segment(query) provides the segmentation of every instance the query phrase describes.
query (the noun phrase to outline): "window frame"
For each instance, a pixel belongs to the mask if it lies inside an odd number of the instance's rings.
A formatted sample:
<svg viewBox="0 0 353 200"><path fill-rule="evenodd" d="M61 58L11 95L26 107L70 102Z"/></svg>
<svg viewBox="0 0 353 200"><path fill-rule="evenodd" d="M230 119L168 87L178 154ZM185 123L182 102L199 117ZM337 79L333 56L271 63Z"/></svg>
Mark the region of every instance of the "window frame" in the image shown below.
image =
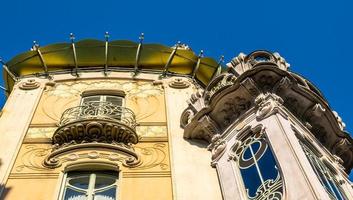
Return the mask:
<svg viewBox="0 0 353 200"><path fill-rule="evenodd" d="M115 171L109 170L80 170L77 170L73 171L69 171L64 174L62 181L62 185L60 194L59 199L62 200L65 198L66 191L68 188L72 190L78 190L83 193L84 192L86 196L87 200L94 200L94 197L97 193L111 189L111 188L115 187L115 200L118 200L119 188L119 173ZM88 175L88 182L87 189L80 188L76 189L75 186L71 185L69 182L69 178L76 178L80 174L78 173L82 172L82 175ZM115 181L114 183L109 185L102 188L95 188L95 184L99 176L104 176L107 175L111 177L115 177ZM72 173L72 176L70 177L70 173Z"/></svg>
<svg viewBox="0 0 353 200"><path fill-rule="evenodd" d="M306 157L306 158L315 174L318 180L323 188L331 199L335 200L339 200L339 198L338 199L334 190L329 182L331 182L335 185L333 185L339 193L341 197L340 198L344 200L347 199L344 188L340 185L342 185L337 178L338 173L332 169L333 168L327 165L327 161L325 162L323 161L323 157L324 157L312 144L307 141L303 141L298 138L299 142L300 145ZM322 178L321 175L325 177ZM329 188L326 185L328 184Z"/></svg>
<svg viewBox="0 0 353 200"><path fill-rule="evenodd" d="M123 179L122 172L118 163L114 163L105 161L80 161L78 162L70 162L64 166L59 175L56 191L54 195L53 199L59 200L63 200L63 198L65 186L66 181L67 173L75 171L112 171L116 172L117 176L116 187L117 187L116 194L116 199L118 200L122 199L123 193L121 189L123 184Z"/></svg>
<svg viewBox="0 0 353 200"><path fill-rule="evenodd" d="M314 174L317 178L317 180L320 185L330 198L334 200L332 196L331 192L327 191L326 187L322 181L320 176L317 171L319 169L315 168L312 159L318 160L320 164L319 168L323 167L326 172L320 171L325 177L325 179L329 179L332 178L332 182L334 183L336 188L339 192L343 200L348 199L346 195L350 193L344 188L347 183L347 179L344 179L340 171L336 169L338 167L333 165L333 163L329 160L333 159L333 155L316 139L310 131L305 131L303 130L299 131L294 125L290 125L296 137L301 150L305 154L305 158L308 162L310 167ZM311 151L310 159L306 151ZM330 175L329 178L325 176L327 176L327 171ZM341 179L345 183L341 183ZM331 159L327 158L330 157Z"/></svg>
<svg viewBox="0 0 353 200"><path fill-rule="evenodd" d="M259 125L253 128L249 127L248 127L243 131L239 133L236 137L236 141L231 148L230 157L233 161L232 168L238 172L235 173L239 175L239 179L237 178L238 184L240 181L240 185L243 187L242 190L243 196L247 198L248 199L250 199L250 195L249 197L248 194L245 182L241 170L238 159L238 156L236 152L241 145L248 139L251 137L257 137L254 135L259 135L258 138L261 138L265 140L267 147L265 148L269 149L264 151L270 151L274 160L278 173L278 177L280 178L281 184L282 193L281 194L281 199L284 199L286 194L285 187L285 179L284 181L282 170L274 151L271 145L268 137L264 127L262 126L264 125ZM258 189L263 186L261 186L256 189L257 191ZM248 147L247 147L243 149L250 148ZM268 180L270 179L265 179Z"/></svg>

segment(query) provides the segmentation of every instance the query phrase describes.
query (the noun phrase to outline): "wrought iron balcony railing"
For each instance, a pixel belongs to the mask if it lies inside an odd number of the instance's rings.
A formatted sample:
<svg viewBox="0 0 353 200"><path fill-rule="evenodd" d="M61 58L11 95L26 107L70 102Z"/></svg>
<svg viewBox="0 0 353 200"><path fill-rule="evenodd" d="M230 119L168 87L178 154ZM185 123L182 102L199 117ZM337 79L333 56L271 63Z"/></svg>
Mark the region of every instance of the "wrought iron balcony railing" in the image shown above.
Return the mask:
<svg viewBox="0 0 353 200"><path fill-rule="evenodd" d="M110 102L89 102L79 106L70 108L64 111L60 120L58 129L55 132L52 138L53 143L61 147L73 144L96 142L107 143L123 143L127 145L131 144L136 144L138 141L138 136L135 131L137 123L133 111L124 107L115 105Z"/></svg>
<svg viewBox="0 0 353 200"><path fill-rule="evenodd" d="M128 108L120 106L115 105L110 102L105 102L93 101L84 104L80 106L70 108L64 111L60 120L59 125L61 126L69 123L83 120L94 119L104 119L108 120L117 121L131 128L135 129L136 125L136 121L135 116L132 110Z"/></svg>

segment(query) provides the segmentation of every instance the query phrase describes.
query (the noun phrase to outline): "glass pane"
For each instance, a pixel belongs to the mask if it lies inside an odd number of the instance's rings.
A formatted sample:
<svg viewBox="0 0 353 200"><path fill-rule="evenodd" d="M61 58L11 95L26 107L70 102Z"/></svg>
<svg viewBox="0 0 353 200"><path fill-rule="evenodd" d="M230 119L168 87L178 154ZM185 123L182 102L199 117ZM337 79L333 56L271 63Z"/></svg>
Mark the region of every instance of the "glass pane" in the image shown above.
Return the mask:
<svg viewBox="0 0 353 200"><path fill-rule="evenodd" d="M283 190L283 186L282 179L279 172L275 158L265 138L261 137L255 135L243 141L242 146L236 150L238 157L238 162L241 174L243 178L245 188L249 199L259 200L260 199L282 199Z"/></svg>
<svg viewBox="0 0 353 200"><path fill-rule="evenodd" d="M77 191L74 190L70 188L66 188L64 198L64 200L86 200L86 197L85 193Z"/></svg>
<svg viewBox="0 0 353 200"><path fill-rule="evenodd" d="M94 200L115 200L116 198L116 187L112 187L114 188L110 188L110 189L98 192L94 195Z"/></svg>
<svg viewBox="0 0 353 200"><path fill-rule="evenodd" d="M122 99L123 101L122 97L114 96L106 96L106 102L109 102L113 104L114 105L118 106L122 106Z"/></svg>
<svg viewBox="0 0 353 200"><path fill-rule="evenodd" d="M257 190L261 185L262 184L261 180L259 176L255 165L252 165L252 166L246 169L242 169L241 172L241 174L243 178L245 187L247 191L249 197L255 197L256 195Z"/></svg>
<svg viewBox="0 0 353 200"><path fill-rule="evenodd" d="M270 179L275 180L279 174L275 161L275 159L270 149L268 148L267 147L261 158L258 162L259 167L261 172L262 172L263 179L266 180Z"/></svg>
<svg viewBox="0 0 353 200"><path fill-rule="evenodd" d="M81 176L83 177L79 177L69 178L69 181L68 181L70 185L74 186L81 189L88 189L89 177L87 176Z"/></svg>
<svg viewBox="0 0 353 200"><path fill-rule="evenodd" d="M81 105L82 104L90 102L99 102L100 100L100 95L96 95L98 96L91 96L83 97Z"/></svg>
<svg viewBox="0 0 353 200"><path fill-rule="evenodd" d="M95 183L95 189L98 189L109 186L113 184L115 184L116 180L116 178L102 175L97 175L97 177Z"/></svg>

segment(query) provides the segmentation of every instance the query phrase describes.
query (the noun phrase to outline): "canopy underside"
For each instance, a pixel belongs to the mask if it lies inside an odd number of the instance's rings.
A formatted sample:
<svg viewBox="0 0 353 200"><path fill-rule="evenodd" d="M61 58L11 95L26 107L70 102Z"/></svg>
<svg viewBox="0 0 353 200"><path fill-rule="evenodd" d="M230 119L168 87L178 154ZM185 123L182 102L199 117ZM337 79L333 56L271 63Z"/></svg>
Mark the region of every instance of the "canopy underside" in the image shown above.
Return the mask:
<svg viewBox="0 0 353 200"><path fill-rule="evenodd" d="M117 71L131 71L135 72L144 71L159 72L165 75L180 75L189 76L195 79L203 86L207 85L214 75L221 72L223 67L216 61L211 58L198 56L190 49L182 47L169 47L158 44L143 44L124 40L110 41L109 42L96 40L87 39L72 43L60 43L39 47L35 49L18 55L6 63L7 69L16 77L37 76L62 72L76 72L94 70ZM5 69L3 72L7 88L11 92L14 82L8 72Z"/></svg>

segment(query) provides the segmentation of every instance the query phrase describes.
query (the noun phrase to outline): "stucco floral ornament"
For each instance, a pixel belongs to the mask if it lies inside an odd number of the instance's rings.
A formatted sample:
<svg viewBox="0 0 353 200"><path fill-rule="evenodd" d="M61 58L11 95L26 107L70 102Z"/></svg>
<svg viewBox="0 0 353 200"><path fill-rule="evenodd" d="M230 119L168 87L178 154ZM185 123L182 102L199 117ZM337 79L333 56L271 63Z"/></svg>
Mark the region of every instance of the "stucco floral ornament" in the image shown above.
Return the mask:
<svg viewBox="0 0 353 200"><path fill-rule="evenodd" d="M269 94L261 94L255 99L255 103L257 106L256 118L259 120L266 118L273 114L277 112L277 110L276 108L283 103L283 99L277 95L268 93Z"/></svg>

